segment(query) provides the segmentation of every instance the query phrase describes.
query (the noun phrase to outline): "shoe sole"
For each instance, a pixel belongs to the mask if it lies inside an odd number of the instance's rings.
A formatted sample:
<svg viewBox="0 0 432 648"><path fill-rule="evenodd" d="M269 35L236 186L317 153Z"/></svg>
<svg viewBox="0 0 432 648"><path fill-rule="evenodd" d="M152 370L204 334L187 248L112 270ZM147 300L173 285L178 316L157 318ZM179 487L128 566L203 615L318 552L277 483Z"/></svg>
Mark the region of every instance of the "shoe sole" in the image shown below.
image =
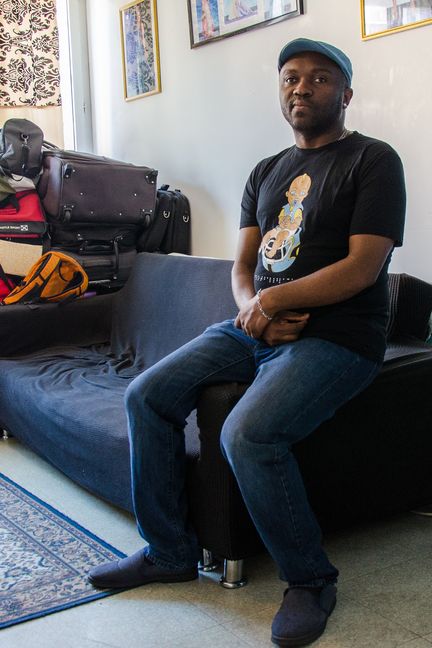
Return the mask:
<svg viewBox="0 0 432 648"><path fill-rule="evenodd" d="M186 573L184 574L180 574L174 578L173 575L161 576L139 582L119 585L118 583L110 582L106 581L102 583L94 579L90 576L88 576L88 580L91 585L98 589L126 589L138 587L153 583L168 583L185 582L195 580L198 578L198 573Z"/></svg>
<svg viewBox="0 0 432 648"><path fill-rule="evenodd" d="M278 637L272 634L271 640L274 644L283 648L293 648L299 646L304 646L309 644L315 641L322 635L325 630L327 623L328 619L332 613L334 609L336 604L336 599L329 611L325 622L320 629L313 633L299 637L285 638L287 637Z"/></svg>

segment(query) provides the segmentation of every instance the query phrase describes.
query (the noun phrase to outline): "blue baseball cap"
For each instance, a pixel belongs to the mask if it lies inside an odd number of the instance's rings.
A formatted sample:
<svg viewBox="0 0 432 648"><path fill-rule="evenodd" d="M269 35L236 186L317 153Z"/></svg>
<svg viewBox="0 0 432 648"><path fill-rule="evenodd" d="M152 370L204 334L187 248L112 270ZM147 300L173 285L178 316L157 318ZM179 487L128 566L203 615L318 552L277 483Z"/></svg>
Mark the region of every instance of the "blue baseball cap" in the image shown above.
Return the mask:
<svg viewBox="0 0 432 648"><path fill-rule="evenodd" d="M330 44L320 41L311 40L306 38L298 38L287 43L280 52L278 62L278 68L279 72L285 63L292 57L301 52L315 52L324 55L336 64L340 68L349 84L350 87L353 73L351 61L341 50Z"/></svg>

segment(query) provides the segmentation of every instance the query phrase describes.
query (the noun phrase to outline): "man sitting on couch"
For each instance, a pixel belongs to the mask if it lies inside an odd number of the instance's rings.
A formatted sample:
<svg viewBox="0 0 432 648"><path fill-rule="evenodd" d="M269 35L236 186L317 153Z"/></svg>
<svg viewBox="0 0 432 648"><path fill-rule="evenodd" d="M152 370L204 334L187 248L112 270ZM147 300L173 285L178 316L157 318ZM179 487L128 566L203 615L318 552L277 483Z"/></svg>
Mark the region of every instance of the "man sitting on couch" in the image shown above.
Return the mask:
<svg viewBox="0 0 432 648"><path fill-rule="evenodd" d="M239 312L236 319L212 325L201 335L138 376L127 389L126 402L130 434L134 506L139 529L148 546L131 557L93 569L88 578L97 587L118 588L142 585L152 582L175 582L196 579L199 548L188 518L185 484L184 424L204 386L229 380L251 384L224 423L221 438L222 450L235 475L250 514L263 541L289 586L272 625L272 641L281 646L305 645L320 636L336 603L337 572L322 548L320 528L310 508L292 448L374 379L383 361L388 310L387 270L393 246L401 245L406 200L401 160L389 145L344 128L345 112L351 100L352 66L346 55L330 44L298 38L284 46L278 60L280 101L283 115L294 131L295 145L259 163L251 173L243 195L238 249L233 269L232 285Z"/></svg>

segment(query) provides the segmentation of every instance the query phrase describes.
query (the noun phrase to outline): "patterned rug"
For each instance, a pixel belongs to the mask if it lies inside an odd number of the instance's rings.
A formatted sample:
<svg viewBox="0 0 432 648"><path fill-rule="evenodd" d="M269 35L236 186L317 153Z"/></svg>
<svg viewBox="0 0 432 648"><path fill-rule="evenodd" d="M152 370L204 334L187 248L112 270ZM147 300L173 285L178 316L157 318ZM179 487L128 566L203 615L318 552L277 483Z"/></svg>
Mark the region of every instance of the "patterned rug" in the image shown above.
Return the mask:
<svg viewBox="0 0 432 648"><path fill-rule="evenodd" d="M6 627L114 594L119 591L97 591L87 581L87 572L94 566L125 555L110 546L0 473L0 628Z"/></svg>

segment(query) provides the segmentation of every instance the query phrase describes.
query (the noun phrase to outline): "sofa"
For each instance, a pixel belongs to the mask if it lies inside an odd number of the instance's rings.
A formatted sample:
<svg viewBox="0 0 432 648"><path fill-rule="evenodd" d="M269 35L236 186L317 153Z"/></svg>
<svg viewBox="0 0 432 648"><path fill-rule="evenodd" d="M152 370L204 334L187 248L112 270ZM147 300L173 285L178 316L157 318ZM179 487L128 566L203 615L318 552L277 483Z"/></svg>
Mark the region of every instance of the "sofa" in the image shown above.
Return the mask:
<svg viewBox="0 0 432 648"><path fill-rule="evenodd" d="M22 442L84 488L119 507L132 511L127 427L123 399L126 386L139 373L199 333L210 324L236 315L236 307L230 292L231 261L205 258L139 253L127 284L118 292L85 298L64 304L0 306L0 428ZM324 530L415 508L432 502L432 346L426 343L432 304L432 285L408 275L390 274L391 307L386 358L382 370L371 385L342 408L295 449L311 503ZM243 561L264 550L246 509L233 476L219 449L220 429L227 414L247 388L246 384L228 383L204 388L186 427L187 480L190 514L203 550L203 569L212 569L214 558L224 562L223 585L233 587L244 584Z"/></svg>

